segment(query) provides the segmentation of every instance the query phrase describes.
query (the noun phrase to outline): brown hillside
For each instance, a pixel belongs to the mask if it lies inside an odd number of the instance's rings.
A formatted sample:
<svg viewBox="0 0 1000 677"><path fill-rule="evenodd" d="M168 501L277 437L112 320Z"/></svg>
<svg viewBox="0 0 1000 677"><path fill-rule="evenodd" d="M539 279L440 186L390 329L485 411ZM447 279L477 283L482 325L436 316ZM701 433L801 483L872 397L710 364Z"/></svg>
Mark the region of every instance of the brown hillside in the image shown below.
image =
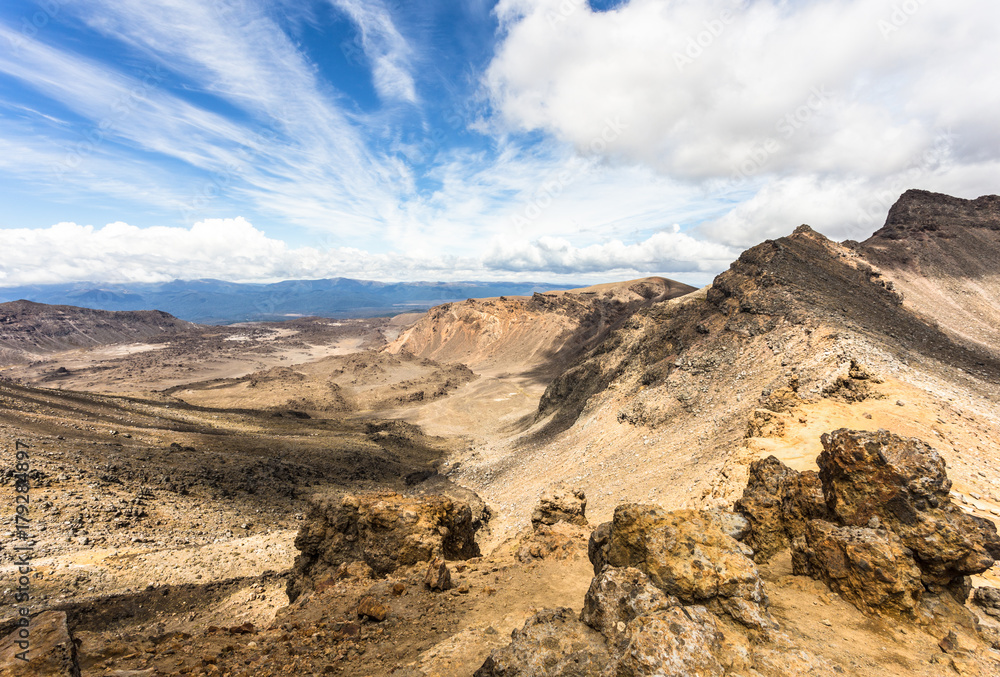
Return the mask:
<svg viewBox="0 0 1000 677"><path fill-rule="evenodd" d="M0 304L0 355L4 362L27 361L37 356L76 348L137 341L179 332L195 327L194 323L186 322L162 311L123 311L115 312L67 306L55 306L22 300Z"/></svg>
<svg viewBox="0 0 1000 677"><path fill-rule="evenodd" d="M806 227L748 250L709 286L697 291L660 278L559 292L447 304L421 317L204 327L141 343L55 352L0 372L0 444L31 471L0 470L0 501L31 492L28 534L33 543L31 651L40 661L69 654L66 675L317 675L422 677L538 675L901 676L1000 675L1000 541L993 522L1000 517L1000 362L992 329L999 307L996 197L970 201L911 191L891 210L886 227L864 244L834 242ZM15 556L8 547L0 558L0 674L5 675L18 630ZM55 314L43 336L112 341L129 324ZM16 674L42 674L36 662Z"/></svg>
<svg viewBox="0 0 1000 677"><path fill-rule="evenodd" d="M695 288L664 278L653 277L571 290L535 294L531 297L505 297L469 300L436 307L388 347L389 352L405 352L442 362L461 362L478 372L494 369L516 372L537 368L547 371L556 369L599 341L624 318L643 307L692 292Z"/></svg>

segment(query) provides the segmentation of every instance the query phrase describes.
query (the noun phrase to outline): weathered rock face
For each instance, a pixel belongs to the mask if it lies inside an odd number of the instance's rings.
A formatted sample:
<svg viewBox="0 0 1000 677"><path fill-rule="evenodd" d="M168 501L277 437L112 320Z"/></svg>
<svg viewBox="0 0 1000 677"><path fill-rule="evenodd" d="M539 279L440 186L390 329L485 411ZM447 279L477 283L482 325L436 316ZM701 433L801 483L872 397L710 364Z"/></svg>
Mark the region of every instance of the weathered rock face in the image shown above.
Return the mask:
<svg viewBox="0 0 1000 677"><path fill-rule="evenodd" d="M745 518L723 511L666 511L656 506L622 505L617 508L613 521L600 525L591 535L589 551L596 573L588 590L579 622L575 622L569 609L545 610L529 620L521 630L513 632L511 645L493 652L476 677L561 675L614 677L755 675L769 677L804 674L831 677L837 673L831 664L805 651L789 652L787 642L770 631L776 627L766 610L766 600L747 547L734 538L745 536L750 528ZM727 613L751 630L720 621L720 613Z"/></svg>
<svg viewBox="0 0 1000 677"><path fill-rule="evenodd" d="M750 533L750 523L743 515L726 510L720 509L711 509L703 512L704 515L711 520L726 534L738 541L744 541Z"/></svg>
<svg viewBox="0 0 1000 677"><path fill-rule="evenodd" d="M579 620L570 608L542 610L527 620L522 628L512 632L512 643L503 648L493 651L474 677L525 677L532 675L551 677L598 677L604 674L604 668L611 661L602 636Z"/></svg>
<svg viewBox="0 0 1000 677"><path fill-rule="evenodd" d="M564 521L582 526L588 525L585 513L587 502L584 492L580 489L574 489L562 486L548 488L542 495L539 504L535 509L531 518L532 524L536 528L540 525L553 525L560 521Z"/></svg>
<svg viewBox="0 0 1000 677"><path fill-rule="evenodd" d="M919 569L908 555L898 536L887 530L861 527L840 527L822 520L808 521L803 535L796 538L793 547L793 569L796 574L807 575L819 579L860 609L879 614L911 614L917 605L924 590Z"/></svg>
<svg viewBox="0 0 1000 677"><path fill-rule="evenodd" d="M470 489L459 485L442 475L426 471L412 474L406 478L407 485L412 484L412 488L407 492L413 495L426 496L436 495L448 498L458 503L466 503L470 508L473 520L473 528L479 533L489 528L489 523L493 516L493 511L483 500L480 496Z"/></svg>
<svg viewBox="0 0 1000 677"><path fill-rule="evenodd" d="M754 551L754 559L758 562L765 562L778 552L788 547L791 541L802 533L805 522L811 519L825 519L828 512L818 474L809 471L800 473L786 466L773 456L754 461L750 467L748 484L741 499L736 502L735 509L749 521L749 533L745 541Z"/></svg>
<svg viewBox="0 0 1000 677"><path fill-rule="evenodd" d="M942 237L954 237L954 231L964 228L985 228L1000 231L1000 197L994 195L984 196L974 200L968 200L922 190L911 189L906 191L889 211L885 225L876 235L885 239L905 239L917 233L927 233Z"/></svg>
<svg viewBox="0 0 1000 677"><path fill-rule="evenodd" d="M956 579L985 571L1000 557L1000 541L995 526L987 520L978 520L961 512L949 499L951 483L946 474L944 461L934 449L917 439L900 437L883 430L876 432L850 431L842 429L822 436L823 451L817 460L827 505L839 523L849 526L863 526L876 516L910 548L927 585L946 586Z"/></svg>
<svg viewBox="0 0 1000 677"><path fill-rule="evenodd" d="M669 597L650 582L649 578L641 571L630 567L625 568L605 567L592 581L585 598L581 619L585 623L602 634L611 646L621 648L628 642L626 627L632 620L640 616L668 609L680 603L676 598Z"/></svg>
<svg viewBox="0 0 1000 677"><path fill-rule="evenodd" d="M595 575L600 573L606 563L606 557L605 552L608 546L611 530L612 522L606 522L597 526L591 534L588 541L588 558L594 567Z"/></svg>
<svg viewBox="0 0 1000 677"><path fill-rule="evenodd" d="M617 567L635 567L647 575L652 583L669 595L674 595L684 603L711 603L722 608L737 620L749 626L764 629L774 624L766 610L767 598L749 548L723 532L715 518L701 511L685 510L668 512L657 506L626 504L618 507L608 529L595 532L589 549L596 574L606 565Z"/></svg>
<svg viewBox="0 0 1000 677"><path fill-rule="evenodd" d="M469 505L440 496L406 497L392 493L374 493L355 496L345 496L339 505L316 505L294 541L301 553L295 560L294 577L289 581L288 593L291 600L324 578L332 575L342 563L362 560L379 575L385 575L400 567L438 558L451 559L467 559L481 554L474 538L473 519Z"/></svg>
<svg viewBox="0 0 1000 677"><path fill-rule="evenodd" d="M791 543L795 570L822 580L864 611L882 614L908 614L913 611L926 587L936 592L947 589L963 602L970 590L967 576L987 570L1000 555L1000 539L991 521L966 515L951 503L944 461L931 447L916 439L903 438L882 430L874 432L840 430L822 436L823 452L817 460L821 473L794 472L772 456L751 463L748 485L736 508L750 522L750 533L745 542L757 550L756 559L761 562Z"/></svg>
<svg viewBox="0 0 1000 677"><path fill-rule="evenodd" d="M46 611L32 619L28 628L29 634L27 655L22 654L26 648L20 643L26 640L19 635L19 628L0 641L0 675L8 677L80 677L81 672L77 660L76 646L69 633L67 625L67 617L66 612ZM19 653L27 658L27 662L18 657Z"/></svg>
<svg viewBox="0 0 1000 677"><path fill-rule="evenodd" d="M629 640L610 672L614 677L637 677L656 675L720 677L725 674L725 669L719 659L719 655L724 653L723 636L714 617L702 608L693 607L675 607L668 610L636 618L629 625L628 632Z"/></svg>
<svg viewBox="0 0 1000 677"><path fill-rule="evenodd" d="M980 587L975 589L971 600L987 614L1000 619L1000 589L992 587Z"/></svg>

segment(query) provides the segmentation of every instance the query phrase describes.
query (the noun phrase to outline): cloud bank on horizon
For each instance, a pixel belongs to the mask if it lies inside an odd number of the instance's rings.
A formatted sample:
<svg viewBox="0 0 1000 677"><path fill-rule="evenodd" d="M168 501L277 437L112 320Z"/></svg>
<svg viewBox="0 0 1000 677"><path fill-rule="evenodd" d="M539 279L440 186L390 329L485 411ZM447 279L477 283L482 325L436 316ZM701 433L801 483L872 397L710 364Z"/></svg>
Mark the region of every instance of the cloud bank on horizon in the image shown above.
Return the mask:
<svg viewBox="0 0 1000 677"><path fill-rule="evenodd" d="M72 281L128 282L211 277L243 281L344 276L394 280L523 278L585 281L662 274L693 283L706 283L744 248L807 223L833 238L864 238L878 227L899 194L912 186L968 197L1000 192L1000 94L999 5L988 0L625 0L414 0L11 0L0 7L0 247L0 286Z"/></svg>

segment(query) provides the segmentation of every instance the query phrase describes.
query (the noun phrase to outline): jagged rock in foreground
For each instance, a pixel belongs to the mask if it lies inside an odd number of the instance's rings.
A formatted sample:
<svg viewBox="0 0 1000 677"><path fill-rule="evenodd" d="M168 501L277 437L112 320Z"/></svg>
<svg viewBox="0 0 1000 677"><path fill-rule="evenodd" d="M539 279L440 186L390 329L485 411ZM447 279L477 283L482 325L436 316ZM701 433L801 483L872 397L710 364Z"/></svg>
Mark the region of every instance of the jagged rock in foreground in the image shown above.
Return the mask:
<svg viewBox="0 0 1000 677"><path fill-rule="evenodd" d="M774 625L766 609L768 601L749 547L735 540L721 529L717 518L701 511L687 510L668 512L657 506L628 504L617 507L611 524L594 532L589 550L596 574L606 565L617 567L635 567L649 576L651 582L666 593L678 597L684 604L700 603L719 608L747 626L764 630Z"/></svg>
<svg viewBox="0 0 1000 677"><path fill-rule="evenodd" d="M983 565L967 554L983 551L989 561L995 531L957 512L946 495L950 486L939 455L921 442L888 434L839 430L823 436L822 473L797 473L773 457L754 462L745 494L739 503L743 518L720 511L665 510L657 506L626 504L617 507L612 521L600 525L591 535L588 551L595 572L578 622L564 609L542 611L513 633L511 645L494 651L476 675L482 677L525 675L599 675L603 677L763 675L832 675L841 669L807 652L796 650L769 615L767 598L749 547L732 536L746 536L769 554L791 543L794 572L821 580L861 611L876 615L923 618L923 623L941 622L969 630L971 615L947 595L923 595L928 587L933 592L966 590L964 572ZM939 644L956 672L974 668L974 651L961 648L962 639L954 629ZM925 539L917 546L939 544L943 549L918 551L905 539L915 533ZM993 609L997 594L986 590L975 597L983 608ZM971 545L965 555L955 546L964 539ZM928 538L930 528L941 532L938 542ZM956 573L951 580L934 573Z"/></svg>
<svg viewBox="0 0 1000 677"><path fill-rule="evenodd" d="M898 537L888 530L862 527L839 527L823 520L810 520L803 535L796 540L793 556L793 569L796 574L807 575L821 580L857 607L870 613L896 612L903 614L912 614L924 591L919 570Z"/></svg>
<svg viewBox="0 0 1000 677"><path fill-rule="evenodd" d="M795 572L822 580L864 612L890 615L913 614L925 589L935 593L948 588L963 603L969 591L967 576L987 571L1000 556L1000 540L993 522L967 515L951 503L944 461L936 451L917 439L899 437L883 430L872 432L841 429L822 436L823 451L817 460L821 473L795 472L772 456L752 463L747 488L735 507L751 522L748 544L758 549L757 560L762 561L791 543Z"/></svg>
<svg viewBox="0 0 1000 677"><path fill-rule="evenodd" d="M1000 540L994 523L967 515L950 501L951 482L947 477L944 460L934 449L917 439L900 437L883 430L874 433L841 429L822 436L823 451L817 460L827 505L840 523L846 526L865 526L875 516L910 549L927 585L943 587L962 577L980 573L990 568L1000 556Z"/></svg>
<svg viewBox="0 0 1000 677"><path fill-rule="evenodd" d="M25 641L19 634L20 629L15 630L0 642L0 677L80 677L80 668L77 661L77 649L67 627L67 616L66 612L46 611L31 619L29 629L28 649L26 653L27 661L16 657L26 650L20 643Z"/></svg>
<svg viewBox="0 0 1000 677"><path fill-rule="evenodd" d="M810 471L799 473L782 464L777 458L772 456L754 461L750 465L748 483L742 497L735 504L735 510L747 518L750 524L750 532L745 541L755 551L754 558L757 563L766 562L776 553L788 547L792 540L803 533L805 521L812 519L826 519L828 512L818 474Z"/></svg>
<svg viewBox="0 0 1000 677"><path fill-rule="evenodd" d="M474 677L509 677L535 675L550 677L600 677L611 660L601 636L578 619L571 608L542 610L527 620L521 629L513 631L511 644L492 653L480 669L476 671Z"/></svg>
<svg viewBox="0 0 1000 677"><path fill-rule="evenodd" d="M702 607L675 607L658 613L638 617L628 624L628 642L617 661L611 674L617 677L638 677L648 675L702 675L706 677L722 677L726 671L725 665L738 655L728 652L724 642L724 636L715 617Z"/></svg>
<svg viewBox="0 0 1000 677"><path fill-rule="evenodd" d="M789 652L787 638L779 633L766 608L767 599L748 549L728 534L746 535L748 529L744 518L719 511L665 511L656 506L622 505L616 510L614 521L600 525L592 534L589 551L596 573L586 594L579 621L566 609L543 610L527 621L522 629L513 631L510 645L494 650L475 676L502 677L541 675L632 677L659 675L666 677L749 675L776 677L792 674L835 675L829 663L805 651Z"/></svg>
<svg viewBox="0 0 1000 677"><path fill-rule="evenodd" d="M293 576L288 583L288 597L293 601L303 592L334 573L344 562L363 561L379 575L388 574L400 567L435 559L466 559L480 555L475 539L471 509L467 504L439 496L408 497L393 493L371 493L344 497L339 505L316 504L295 540L295 546L302 552L295 560Z"/></svg>
<svg viewBox="0 0 1000 677"><path fill-rule="evenodd" d="M541 524L548 525L553 525L560 521L564 521L582 526L587 526L588 522L585 514L587 502L585 494L582 490L559 485L548 489L542 494L539 503L532 515L531 521L534 528Z"/></svg>
<svg viewBox="0 0 1000 677"><path fill-rule="evenodd" d="M424 584L428 589L440 591L446 591L453 587L451 572L444 559L434 559L429 563L424 579Z"/></svg>

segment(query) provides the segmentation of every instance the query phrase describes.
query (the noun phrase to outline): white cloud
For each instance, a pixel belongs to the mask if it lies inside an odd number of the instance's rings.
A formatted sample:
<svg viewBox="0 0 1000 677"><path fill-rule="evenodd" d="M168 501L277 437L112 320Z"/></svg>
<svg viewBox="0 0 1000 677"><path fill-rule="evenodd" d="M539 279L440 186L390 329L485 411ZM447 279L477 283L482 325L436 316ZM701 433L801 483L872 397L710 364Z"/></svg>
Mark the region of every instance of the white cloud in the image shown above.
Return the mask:
<svg viewBox="0 0 1000 677"><path fill-rule="evenodd" d="M205 220L188 229L167 227L139 228L119 221L100 228L63 222L45 229L0 229L0 250L19 253L0 262L0 280L4 286L57 283L84 280L107 283L161 282L176 279L218 278L234 281L264 281L348 277L389 280L451 280L523 278L526 272L534 279L585 281L601 281L613 273L626 277L676 271L680 276L704 281L705 275L690 276L685 273L704 273L733 259L734 250L700 242L674 230L653 235L648 240L630 246L617 241L578 249L563 239L544 237L536 241L496 244L486 257L460 256L444 252L429 254L376 253L321 243L291 249L283 241L270 238L243 218Z"/></svg>
<svg viewBox="0 0 1000 677"><path fill-rule="evenodd" d="M498 110L509 129L542 131L572 144L581 152L616 162L641 164L674 179L708 187L719 197L734 189L754 189L756 196L700 231L719 241L747 246L767 235L784 234L801 221L826 221L835 234L866 235L872 231L870 219L858 220L858 214L902 182L916 178L964 192L999 183L1000 129L994 122L1000 105L1000 72L984 64L1000 63L1000 43L992 35L1000 19L1000 4L986 0L894 3L865 0L816 0L797 2L774 0L632 0L609 12L593 12L584 0L501 0L495 10L507 33L484 79ZM930 152L940 152L945 135L946 173L913 161ZM606 145L598 142L609 121L620 121L621 133Z"/></svg>
<svg viewBox="0 0 1000 677"><path fill-rule="evenodd" d="M426 118L417 85L433 51L407 41L429 33L416 12L382 0L329 0L301 11L333 7L353 21L383 109L360 114L330 85L265 0L93 0L64 6L110 45L144 56L154 71L141 72L78 54L43 31L34 39L0 23L0 42L18 46L0 54L0 70L60 105L22 108L0 128L0 171L38 187L38 194L102 199L175 211L185 228L80 227L11 231L42 265L1 264L5 285L16 279L227 277L243 280L287 277L484 278L511 273L593 277L620 271L706 276L725 267L739 248L788 233L803 221L832 237L863 238L880 225L893 199L915 186L969 197L996 192L1000 179L1000 70L1000 42L994 38L1000 6L987 0L895 3L888 0L630 0L607 12L593 12L585 0L501 0L494 9L502 25L496 55L482 79L496 116L477 120L476 129L492 132L492 145L474 150L435 138L430 152L407 148L397 130L400 117ZM205 215L253 214L255 222L299 227L298 240L320 238L314 247L292 248L238 220L204 221ZM214 231L237 243L231 260L212 259ZM62 123L65 109L86 120L81 126ZM917 11L893 15L903 4Z"/></svg>
<svg viewBox="0 0 1000 677"><path fill-rule="evenodd" d="M67 148L65 177L53 183L94 182L91 159L112 147L121 156L122 146L159 154L187 163L205 178L188 182L188 196L177 205L178 215L189 223L212 205L212 197L221 193L233 199L248 200L262 210L308 227L345 227L356 232L371 228L400 199L396 188L399 168L369 150L361 129L339 108L336 99L316 77L315 68L273 21L249 0L244 7L258 11L228 11L225 3L213 5L188 0L102 1L73 7L109 39L122 40L149 54L157 66L132 74L22 35L0 23L0 36L19 48L0 55L0 71L19 79L90 121L76 135L59 139ZM255 119L239 122L191 103L170 92L179 74L250 114ZM158 174L147 165L138 175Z"/></svg>
<svg viewBox="0 0 1000 677"><path fill-rule="evenodd" d="M189 228L156 227L140 228L119 222L99 228L71 223L61 223L45 229L0 229L0 250L18 252L20 256L0 262L4 286L87 280L118 283L137 282L158 282L180 279L218 278L236 281L257 281L354 275L367 271L391 278L402 269L417 271L447 264L389 255L376 255L349 248L288 247L284 242L268 237L243 218L204 220Z"/></svg>
<svg viewBox="0 0 1000 677"><path fill-rule="evenodd" d="M397 99L413 103L417 101L416 87L412 74L411 47L399 32L388 9L381 0L330 0L332 5L351 17L359 31L360 45L371 64L375 88L382 97L390 100Z"/></svg>
<svg viewBox="0 0 1000 677"><path fill-rule="evenodd" d="M729 247L699 241L679 231L679 226L675 225L670 231L657 233L643 242L627 245L618 240L578 248L565 239L546 236L533 241L497 242L485 259L485 265L490 269L508 271L550 271L567 274L610 273L624 273L634 275L643 275L666 271L674 273L709 272L725 267L738 255L739 251Z"/></svg>
<svg viewBox="0 0 1000 677"><path fill-rule="evenodd" d="M906 159L933 141L936 128L948 126L961 136L967 129L988 132L982 140L999 151L1000 133L991 122L1000 99L993 74L970 66L985 59L1000 60L1000 44L987 37L1000 18L1000 6L985 0L959 0L946 4L925 2L888 40L880 32L878 22L892 13L892 5L868 0L819 0L792 3L769 0L633 0L611 12L593 13L584 2L560 0L503 0L496 11L508 21L508 34L488 71L487 80L499 109L511 124L528 129L543 129L588 150L608 120L621 119L628 126L606 152L664 170L676 178L728 176L755 144L771 138L780 146L766 169L774 171L863 171L873 175L901 170Z"/></svg>

